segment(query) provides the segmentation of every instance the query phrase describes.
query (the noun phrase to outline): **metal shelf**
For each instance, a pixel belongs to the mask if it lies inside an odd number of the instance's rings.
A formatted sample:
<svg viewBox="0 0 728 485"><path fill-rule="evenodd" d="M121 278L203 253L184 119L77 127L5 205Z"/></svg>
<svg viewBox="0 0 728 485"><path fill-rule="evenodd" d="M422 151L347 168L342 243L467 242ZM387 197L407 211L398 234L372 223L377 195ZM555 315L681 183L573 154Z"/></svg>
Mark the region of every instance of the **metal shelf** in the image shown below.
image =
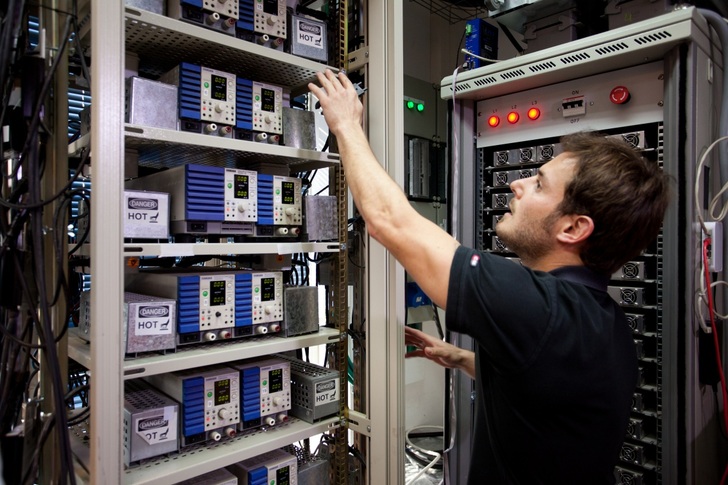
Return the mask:
<svg viewBox="0 0 728 485"><path fill-rule="evenodd" d="M236 255L277 254L281 255L303 253L334 253L342 250L342 244L338 242L298 242L293 241L289 242L216 243L124 243L122 257L130 257L153 256L170 257ZM81 256L90 256L90 244L81 246L77 254Z"/></svg>
<svg viewBox="0 0 728 485"><path fill-rule="evenodd" d="M154 79L181 62L199 62L208 67L240 75L252 80L268 82L291 88L294 93L307 91L307 84L315 79L315 73L327 68L338 71L336 68L246 41L189 23L184 22L142 10L125 7L125 39L127 52L136 53L139 57L139 73Z"/></svg>
<svg viewBox="0 0 728 485"><path fill-rule="evenodd" d="M337 165L339 161L339 154L322 152L279 145L226 138L187 132L140 126L126 124L125 129L126 149L139 149L139 165L157 168L174 167L192 159L196 163L239 168L243 165L262 162L286 164L292 167L292 171L303 171Z"/></svg>
<svg viewBox="0 0 728 485"><path fill-rule="evenodd" d="M304 171L333 166L340 164L339 154L264 143L233 139L180 131L126 124L124 131L126 149L138 149L139 165L155 168L167 168L177 166L193 159L195 163L235 168L262 162L288 165L292 172ZM73 156L89 146L90 136L86 134L69 145L69 156Z"/></svg>
<svg viewBox="0 0 728 485"><path fill-rule="evenodd" d="M173 353L163 354L146 354L142 357L126 360L122 363L123 379L130 379L241 360L313 346L338 342L340 338L340 331L322 326L318 333L286 338L274 336L251 337L210 344L183 346ZM91 344L80 338L78 328L69 329L68 350L69 357L90 370L92 364L91 351Z"/></svg>
<svg viewBox="0 0 728 485"><path fill-rule="evenodd" d="M337 416L312 424L292 417L288 423L265 429L259 429L242 434L232 439L210 444L203 444L187 447L180 452L148 460L123 472L123 483L138 485L148 484L161 485L173 484L183 480L216 470L232 464L290 444L297 441L340 427L341 422ZM88 455L88 441L92 434L86 425L80 425L71 429L73 451L82 463Z"/></svg>

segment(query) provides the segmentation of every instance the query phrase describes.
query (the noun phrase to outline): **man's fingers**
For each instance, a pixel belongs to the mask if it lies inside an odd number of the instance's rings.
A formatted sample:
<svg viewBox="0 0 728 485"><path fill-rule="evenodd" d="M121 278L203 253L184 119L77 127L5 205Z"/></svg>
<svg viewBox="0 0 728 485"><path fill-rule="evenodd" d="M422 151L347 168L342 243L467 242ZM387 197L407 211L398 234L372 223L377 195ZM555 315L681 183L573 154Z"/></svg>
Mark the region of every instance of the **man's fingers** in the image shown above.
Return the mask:
<svg viewBox="0 0 728 485"><path fill-rule="evenodd" d="M345 89L353 88L353 85L349 79L343 71L339 71L337 77L341 84Z"/></svg>

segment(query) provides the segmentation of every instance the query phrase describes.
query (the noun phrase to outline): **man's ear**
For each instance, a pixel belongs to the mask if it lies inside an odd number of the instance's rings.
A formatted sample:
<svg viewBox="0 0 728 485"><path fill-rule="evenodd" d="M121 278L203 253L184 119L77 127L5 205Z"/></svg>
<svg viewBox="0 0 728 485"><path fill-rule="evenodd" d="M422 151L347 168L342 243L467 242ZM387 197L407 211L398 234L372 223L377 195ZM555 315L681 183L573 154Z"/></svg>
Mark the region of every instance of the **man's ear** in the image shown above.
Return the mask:
<svg viewBox="0 0 728 485"><path fill-rule="evenodd" d="M566 244L578 244L583 242L594 232L594 223L590 216L583 215L568 215L562 217L558 227L557 240Z"/></svg>

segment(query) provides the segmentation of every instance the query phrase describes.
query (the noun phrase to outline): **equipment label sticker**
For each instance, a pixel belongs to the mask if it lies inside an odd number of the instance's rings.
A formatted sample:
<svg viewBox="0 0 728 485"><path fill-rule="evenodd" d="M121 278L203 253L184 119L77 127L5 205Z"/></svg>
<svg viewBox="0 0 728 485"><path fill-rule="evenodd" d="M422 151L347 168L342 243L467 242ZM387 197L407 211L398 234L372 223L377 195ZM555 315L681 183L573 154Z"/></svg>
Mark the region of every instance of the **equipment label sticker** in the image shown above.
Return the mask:
<svg viewBox="0 0 728 485"><path fill-rule="evenodd" d="M339 379L332 379L330 380L316 383L315 394L315 406L325 405L339 400Z"/></svg>
<svg viewBox="0 0 728 485"><path fill-rule="evenodd" d="M134 327L134 335L139 336L166 335L172 334L173 326L172 317L169 305L143 305L139 307L136 317L136 321L132 323Z"/></svg>
<svg viewBox="0 0 728 485"><path fill-rule="evenodd" d="M322 45L324 32L321 25L309 22L299 19L297 21L297 35L299 43L320 49L322 49Z"/></svg>
<svg viewBox="0 0 728 485"><path fill-rule="evenodd" d="M134 423L134 430L144 441L150 445L154 445L177 439L177 412L175 406L164 406L162 414L155 416L149 416L136 419Z"/></svg>

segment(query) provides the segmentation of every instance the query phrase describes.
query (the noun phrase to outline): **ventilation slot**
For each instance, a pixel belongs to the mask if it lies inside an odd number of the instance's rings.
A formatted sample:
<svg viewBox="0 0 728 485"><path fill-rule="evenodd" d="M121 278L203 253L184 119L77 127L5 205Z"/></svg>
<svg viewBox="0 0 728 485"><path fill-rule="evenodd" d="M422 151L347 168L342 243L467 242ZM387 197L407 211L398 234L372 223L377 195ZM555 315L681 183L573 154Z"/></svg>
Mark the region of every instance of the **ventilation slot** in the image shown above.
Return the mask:
<svg viewBox="0 0 728 485"><path fill-rule="evenodd" d="M584 52L576 54L564 57L560 59L563 64L570 64L590 59L590 57L587 52Z"/></svg>
<svg viewBox="0 0 728 485"><path fill-rule="evenodd" d="M547 70L555 68L556 66L557 65L550 61L548 62L547 62L535 65L529 66L529 69L533 72L538 72Z"/></svg>
<svg viewBox="0 0 728 485"><path fill-rule="evenodd" d="M475 85L482 86L492 84L497 82L497 80L493 77L486 77L488 78L478 79L474 81L473 81Z"/></svg>
<svg viewBox="0 0 728 485"><path fill-rule="evenodd" d="M596 52L601 55L605 55L624 50L629 48L629 46L623 42L621 42L598 48L597 47Z"/></svg>
<svg viewBox="0 0 728 485"><path fill-rule="evenodd" d="M649 44L650 43L671 38L673 36L668 32L663 30L662 32L651 34L641 37L635 39L635 42L639 45Z"/></svg>
<svg viewBox="0 0 728 485"><path fill-rule="evenodd" d="M501 78L504 79L513 79L521 77L525 75L524 71L523 71L519 69L514 71L508 72L501 74Z"/></svg>

